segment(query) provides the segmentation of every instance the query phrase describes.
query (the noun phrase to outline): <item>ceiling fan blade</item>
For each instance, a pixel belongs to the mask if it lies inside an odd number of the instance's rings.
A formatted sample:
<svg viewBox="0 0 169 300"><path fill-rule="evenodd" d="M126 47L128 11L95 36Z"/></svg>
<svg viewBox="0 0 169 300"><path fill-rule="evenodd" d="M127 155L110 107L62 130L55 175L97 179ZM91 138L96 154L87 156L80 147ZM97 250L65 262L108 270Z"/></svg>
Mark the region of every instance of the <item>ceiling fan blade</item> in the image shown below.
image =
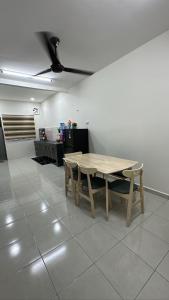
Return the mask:
<svg viewBox="0 0 169 300"><path fill-rule="evenodd" d="M60 62L58 58L57 49L54 49L53 45L51 44L50 37L51 37L49 32L38 32L37 34L40 40L47 52L52 62L52 64L60 64Z"/></svg>
<svg viewBox="0 0 169 300"><path fill-rule="evenodd" d="M71 68L64 67L63 71L72 73L77 74L87 75L91 75L95 73L94 72L82 70Z"/></svg>
<svg viewBox="0 0 169 300"><path fill-rule="evenodd" d="M51 72L51 68L47 69L43 71L42 71L35 75L36 76L41 75L46 73Z"/></svg>

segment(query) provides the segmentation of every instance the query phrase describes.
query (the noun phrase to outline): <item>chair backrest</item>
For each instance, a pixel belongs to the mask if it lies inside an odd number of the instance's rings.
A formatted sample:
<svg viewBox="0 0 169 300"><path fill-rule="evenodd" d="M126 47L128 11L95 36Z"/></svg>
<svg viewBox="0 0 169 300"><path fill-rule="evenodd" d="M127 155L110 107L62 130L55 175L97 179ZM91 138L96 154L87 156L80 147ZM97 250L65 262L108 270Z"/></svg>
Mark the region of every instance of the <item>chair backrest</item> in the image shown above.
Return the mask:
<svg viewBox="0 0 169 300"><path fill-rule="evenodd" d="M80 165L78 165L78 182L80 185L81 177L81 173L85 174L87 176L87 180L88 184L89 194L93 193L92 192L91 177L91 176L95 176L95 175L97 171L97 169L95 168L91 168Z"/></svg>
<svg viewBox="0 0 169 300"><path fill-rule="evenodd" d="M70 176L70 177L73 182L73 168L76 168L77 166L77 164L73 162L67 161L66 159L65 164L65 165L67 169L67 175Z"/></svg>
<svg viewBox="0 0 169 300"><path fill-rule="evenodd" d="M63 157L68 158L75 155L82 155L82 152L80 151L79 152L67 153L63 155L65 156Z"/></svg>
<svg viewBox="0 0 169 300"><path fill-rule="evenodd" d="M77 164L73 162L66 160L65 162L67 167L71 169L77 167Z"/></svg>
<svg viewBox="0 0 169 300"><path fill-rule="evenodd" d="M125 170L122 172L124 176L128 177L129 179L130 177L130 194L133 193L134 185L134 178L138 176L139 176L140 188L142 191L143 189L143 164L141 164L141 166L139 168L130 170Z"/></svg>
<svg viewBox="0 0 169 300"><path fill-rule="evenodd" d="M141 166L139 168L130 170L126 170L122 171L122 173L125 177L132 178L136 177L137 176L142 176L143 172L143 164L141 164Z"/></svg>
<svg viewBox="0 0 169 300"><path fill-rule="evenodd" d="M94 176L96 174L97 170L96 168L90 168L80 165L78 167L80 172L87 175L91 175Z"/></svg>

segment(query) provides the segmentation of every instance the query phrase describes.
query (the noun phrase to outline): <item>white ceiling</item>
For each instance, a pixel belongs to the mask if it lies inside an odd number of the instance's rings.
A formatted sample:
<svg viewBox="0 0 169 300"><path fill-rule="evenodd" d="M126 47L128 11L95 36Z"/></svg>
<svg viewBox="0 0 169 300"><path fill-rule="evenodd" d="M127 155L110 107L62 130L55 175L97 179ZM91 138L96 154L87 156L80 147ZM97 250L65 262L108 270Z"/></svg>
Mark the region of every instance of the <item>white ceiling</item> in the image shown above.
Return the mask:
<svg viewBox="0 0 169 300"><path fill-rule="evenodd" d="M148 41L156 36L169 29L169 0L74 0L29 0L25 1L21 0L1 0L0 7L0 68L6 68L30 74L35 74L40 71L47 68L50 64L49 59L36 37L35 32L40 31L50 31L57 35L61 40L59 47L59 54L63 65L70 67L86 69L87 70L96 71L111 63L127 53ZM84 77L79 75L75 75L63 73L56 76L56 81L52 84L68 88ZM51 72L47 77L55 77Z"/></svg>
<svg viewBox="0 0 169 300"><path fill-rule="evenodd" d="M16 86L2 85L0 83L0 100L5 100L22 101L26 101L33 102L29 99L32 98L34 98L34 102L42 102L47 98L55 93L54 91L45 90L29 88Z"/></svg>

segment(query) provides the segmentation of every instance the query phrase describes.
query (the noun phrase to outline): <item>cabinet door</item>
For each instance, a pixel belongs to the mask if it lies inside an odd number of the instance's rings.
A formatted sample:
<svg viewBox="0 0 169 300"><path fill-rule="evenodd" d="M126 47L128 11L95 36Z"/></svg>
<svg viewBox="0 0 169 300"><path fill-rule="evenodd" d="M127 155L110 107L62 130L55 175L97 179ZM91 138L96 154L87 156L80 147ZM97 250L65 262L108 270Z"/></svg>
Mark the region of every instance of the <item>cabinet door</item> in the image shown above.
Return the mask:
<svg viewBox="0 0 169 300"><path fill-rule="evenodd" d="M74 151L82 151L83 153L87 153L89 152L88 137L88 129L75 129L74 132Z"/></svg>
<svg viewBox="0 0 169 300"><path fill-rule="evenodd" d="M64 132L64 146L67 148L73 148L74 144L74 130L70 129L69 131L69 129L65 129Z"/></svg>
<svg viewBox="0 0 169 300"><path fill-rule="evenodd" d="M39 145L36 141L35 143L34 141L35 151L36 156L39 156L39 152L38 149L39 151L38 147L39 149Z"/></svg>
<svg viewBox="0 0 169 300"><path fill-rule="evenodd" d="M51 145L51 158L55 160L57 159L57 149L56 145Z"/></svg>
<svg viewBox="0 0 169 300"><path fill-rule="evenodd" d="M39 156L45 156L44 151L45 151L43 143L39 143Z"/></svg>
<svg viewBox="0 0 169 300"><path fill-rule="evenodd" d="M0 128L0 160L7 160L7 157L5 144L3 132L2 128Z"/></svg>

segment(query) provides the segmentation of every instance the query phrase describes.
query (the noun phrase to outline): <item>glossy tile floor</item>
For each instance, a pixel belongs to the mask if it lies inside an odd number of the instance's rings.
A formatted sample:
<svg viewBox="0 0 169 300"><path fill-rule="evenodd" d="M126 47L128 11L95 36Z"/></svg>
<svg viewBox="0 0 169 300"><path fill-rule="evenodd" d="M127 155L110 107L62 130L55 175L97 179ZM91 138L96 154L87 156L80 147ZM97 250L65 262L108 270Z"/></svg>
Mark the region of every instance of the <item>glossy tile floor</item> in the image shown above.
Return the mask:
<svg viewBox="0 0 169 300"><path fill-rule="evenodd" d="M80 208L76 208L70 196L67 200L64 194L64 170L53 165L42 166L28 158L0 163L0 299L23 300L46 300L50 299L95 300L119 299L156 300L169 299L169 201L149 193L145 193L145 215L137 216L129 228L125 227L125 207L114 198L113 207L108 223L105 219L104 200L97 199L95 220L91 218L89 204L84 201L80 202Z"/></svg>

